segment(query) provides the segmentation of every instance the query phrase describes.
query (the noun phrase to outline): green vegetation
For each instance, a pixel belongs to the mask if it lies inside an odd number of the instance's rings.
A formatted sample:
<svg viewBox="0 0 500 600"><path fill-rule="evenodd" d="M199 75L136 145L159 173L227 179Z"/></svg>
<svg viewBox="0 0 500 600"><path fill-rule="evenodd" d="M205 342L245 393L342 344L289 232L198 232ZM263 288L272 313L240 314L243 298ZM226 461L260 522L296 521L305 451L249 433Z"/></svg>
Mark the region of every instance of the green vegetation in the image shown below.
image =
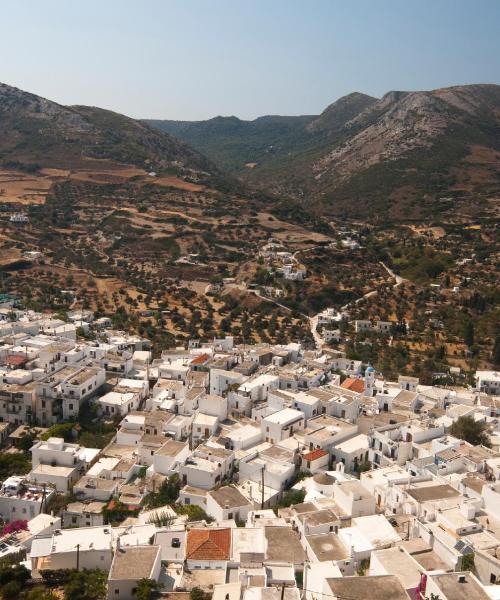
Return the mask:
<svg viewBox="0 0 500 600"><path fill-rule="evenodd" d="M12 475L23 475L28 473L31 469L31 459L29 454L23 453L0 453L0 480L3 480Z"/></svg>
<svg viewBox="0 0 500 600"><path fill-rule="evenodd" d="M23 565L13 565L8 563L0 566L0 592L2 598L11 599L19 598L21 592L30 578L30 573Z"/></svg>
<svg viewBox="0 0 500 600"><path fill-rule="evenodd" d="M150 600L156 596L163 586L164 585L152 579L144 578L137 582L137 586L134 595L138 600Z"/></svg>
<svg viewBox="0 0 500 600"><path fill-rule="evenodd" d="M460 563L460 570L465 571L474 571L475 567L475 557L474 553L470 553L468 554L464 554L461 559Z"/></svg>
<svg viewBox="0 0 500 600"><path fill-rule="evenodd" d="M107 584L107 573L100 570L88 570L84 569L79 571L75 569L62 569L60 570L43 570L41 573L43 580L48 586L62 586L64 589L64 600L103 600L106 598Z"/></svg>
<svg viewBox="0 0 500 600"><path fill-rule="evenodd" d="M200 587L195 587L191 589L190 594L190 600L210 600L212 596L212 595L208 593L203 591Z"/></svg>
<svg viewBox="0 0 500 600"><path fill-rule="evenodd" d="M157 492L152 492L145 498L145 505L150 509L168 505L173 505L178 499L181 486L179 475L176 473L168 477L161 485Z"/></svg>
<svg viewBox="0 0 500 600"><path fill-rule="evenodd" d="M358 476L362 473L368 471L372 470L372 464L369 460L365 460L359 463L356 461L354 469Z"/></svg>
<svg viewBox="0 0 500 600"><path fill-rule="evenodd" d="M202 508L196 505L175 504L173 507L177 514L183 515L187 515L190 522L200 521L204 520L208 523L213 522L214 519L207 514Z"/></svg>
<svg viewBox="0 0 500 600"><path fill-rule="evenodd" d="M500 335L496 335L493 349L491 359L492 362L495 367L499 367L500 365Z"/></svg>
<svg viewBox="0 0 500 600"><path fill-rule="evenodd" d="M117 525L121 523L126 519L130 517L137 517L140 509L138 508L130 508L123 503L117 500L111 500L102 510L105 523L113 525Z"/></svg>
<svg viewBox="0 0 500 600"><path fill-rule="evenodd" d="M53 425L41 436L41 440L47 440L51 437L56 437L63 438L65 442L72 442L76 439L73 433L76 423L74 422L67 422Z"/></svg>
<svg viewBox="0 0 500 600"><path fill-rule="evenodd" d="M392 250L392 257L393 267L396 272L405 278L420 284L427 283L434 280L447 269L451 262L450 257L443 253L438 252L426 246L398 246Z"/></svg>
<svg viewBox="0 0 500 600"><path fill-rule="evenodd" d="M284 492L282 497L276 506L276 508L284 508L289 507L293 505L302 503L304 500L306 495L306 491L302 489L301 490L291 489Z"/></svg>
<svg viewBox="0 0 500 600"><path fill-rule="evenodd" d="M368 559L362 559L357 570L357 575L360 576L365 576L370 566L370 560Z"/></svg>
<svg viewBox="0 0 500 600"><path fill-rule="evenodd" d="M473 445L483 445L487 447L492 447L490 442L486 424L482 422L475 421L473 417L467 416L461 416L450 426L450 434L456 437L464 440Z"/></svg>
<svg viewBox="0 0 500 600"><path fill-rule="evenodd" d="M148 121L152 126L182 139L215 162L223 169L231 171L242 171L247 163L269 162L293 152L297 153L311 136L304 127L315 117L304 116L298 117L271 117L258 118L253 121L243 121L235 117L218 117L205 121L193 122L171 121Z"/></svg>

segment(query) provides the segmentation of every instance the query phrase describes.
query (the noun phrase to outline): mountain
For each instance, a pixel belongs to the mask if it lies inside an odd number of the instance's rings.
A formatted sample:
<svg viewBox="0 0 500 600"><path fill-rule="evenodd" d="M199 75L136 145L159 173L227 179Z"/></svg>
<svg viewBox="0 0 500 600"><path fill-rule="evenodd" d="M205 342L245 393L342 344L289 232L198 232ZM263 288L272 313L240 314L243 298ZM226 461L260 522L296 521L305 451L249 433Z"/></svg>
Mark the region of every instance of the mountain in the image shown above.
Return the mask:
<svg viewBox="0 0 500 600"><path fill-rule="evenodd" d="M355 92L341 98L327 107L319 116L311 121L306 127L307 131L314 133L323 132L338 132L350 121L356 117L363 111L376 103L377 99L368 95L359 92Z"/></svg>
<svg viewBox="0 0 500 600"><path fill-rule="evenodd" d="M261 164L297 151L309 138L306 127L315 117L309 116L288 117L276 116L266 116L250 121L241 120L235 117L219 117L208 120L195 122L154 120L145 122L158 129L164 131L183 140L218 164L221 169L237 173L247 169L255 163Z"/></svg>
<svg viewBox="0 0 500 600"><path fill-rule="evenodd" d="M25 168L31 166L66 168L88 166L92 160L107 161L132 165L149 170L164 170L209 172L217 170L206 158L179 140L144 123L104 109L81 106L63 106L49 100L4 84L0 84L0 160L3 164L20 165Z"/></svg>
<svg viewBox="0 0 500 600"><path fill-rule="evenodd" d="M217 117L204 121L182 121L152 120L146 121L149 125L182 139L215 162L221 169L245 176L249 170L278 166L283 159L288 160L303 153L312 145L313 150L320 144L325 144L330 136L344 127L346 123L377 100L362 93L353 93L340 99L331 105L320 115L288 116L264 116L251 121L240 120L236 117Z"/></svg>
<svg viewBox="0 0 500 600"><path fill-rule="evenodd" d="M302 201L311 210L333 216L384 218L421 218L472 203L484 206L500 193L500 86L484 84L462 86L415 92L391 91L378 100L357 92L341 98L316 117L266 117L249 122L218 118L210 121L176 124L172 122L151 122L156 126L191 143L224 169L230 169L252 185Z"/></svg>

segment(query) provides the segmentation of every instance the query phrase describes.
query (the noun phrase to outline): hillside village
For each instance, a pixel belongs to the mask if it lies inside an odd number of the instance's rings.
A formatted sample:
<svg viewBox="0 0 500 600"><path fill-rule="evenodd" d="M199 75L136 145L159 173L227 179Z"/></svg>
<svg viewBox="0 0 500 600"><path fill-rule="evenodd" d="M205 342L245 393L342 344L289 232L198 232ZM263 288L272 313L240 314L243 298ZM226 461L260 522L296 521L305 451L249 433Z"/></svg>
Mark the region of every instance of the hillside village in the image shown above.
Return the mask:
<svg viewBox="0 0 500 600"><path fill-rule="evenodd" d="M425 385L408 373L388 381L368 363L348 358L315 333L316 349L308 349L299 342L238 344L231 335L205 342L193 338L184 346L154 350L149 339L113 328L109 317L95 318L91 310L70 311L66 322L56 315L24 309L5 299L0 312L0 516L2 520L0 570L2 584L11 585L15 564L18 593L35 585L37 590L62 588L75 576L96 578L109 599L134 599L142 588L172 598L230 600L343 600L427 598L485 600L500 596L500 372L477 370L472 385ZM352 327L385 334L392 323L357 319ZM316 318L320 331L342 317L328 309Z"/></svg>

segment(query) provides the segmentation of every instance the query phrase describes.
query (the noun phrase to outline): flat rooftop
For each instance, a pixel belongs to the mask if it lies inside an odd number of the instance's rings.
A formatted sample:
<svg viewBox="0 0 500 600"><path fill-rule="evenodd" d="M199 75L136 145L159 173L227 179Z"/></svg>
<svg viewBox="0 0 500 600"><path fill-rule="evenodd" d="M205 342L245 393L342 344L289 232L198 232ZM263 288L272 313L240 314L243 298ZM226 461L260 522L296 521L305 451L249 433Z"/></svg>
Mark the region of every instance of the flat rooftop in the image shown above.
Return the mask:
<svg viewBox="0 0 500 600"><path fill-rule="evenodd" d="M384 575L382 576L348 577L334 578L329 578L326 580L334 595L340 598L345 598L351 600L408 600L408 595L396 576L392 575ZM453 596L448 596L448 598L453 598Z"/></svg>
<svg viewBox="0 0 500 600"><path fill-rule="evenodd" d="M491 600L489 595L485 592L482 586L472 577L470 572L455 572L430 576L430 578L440 589L445 597L454 600Z"/></svg>
<svg viewBox="0 0 500 600"><path fill-rule="evenodd" d="M460 496L460 492L451 486L446 484L434 485L422 487L407 489L407 493L418 502L421 503L431 501L454 498Z"/></svg>
<svg viewBox="0 0 500 600"><path fill-rule="evenodd" d="M294 564L299 563L303 563L306 557L297 533L289 527L279 527L265 526L265 534L267 542L267 555L266 557L268 561L276 561L290 563Z"/></svg>
<svg viewBox="0 0 500 600"><path fill-rule="evenodd" d="M249 502L237 488L232 486L223 486L210 492L211 497L215 500L220 507L225 508L237 508L251 504Z"/></svg>
<svg viewBox="0 0 500 600"><path fill-rule="evenodd" d="M160 551L160 546L123 546L116 551L109 576L113 580L139 580L145 578L150 578L155 562Z"/></svg>
<svg viewBox="0 0 500 600"><path fill-rule="evenodd" d="M340 539L339 536L330 532L328 533L305 536L307 541L319 562L344 560L349 558L349 552Z"/></svg>

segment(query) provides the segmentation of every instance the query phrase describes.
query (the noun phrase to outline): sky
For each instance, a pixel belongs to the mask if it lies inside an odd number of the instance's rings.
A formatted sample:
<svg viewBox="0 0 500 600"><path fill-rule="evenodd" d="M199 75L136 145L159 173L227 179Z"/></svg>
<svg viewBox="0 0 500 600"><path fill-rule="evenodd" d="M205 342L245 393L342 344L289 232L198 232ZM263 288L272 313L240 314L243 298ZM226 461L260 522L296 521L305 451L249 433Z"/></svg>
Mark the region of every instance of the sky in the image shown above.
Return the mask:
<svg viewBox="0 0 500 600"><path fill-rule="evenodd" d="M2 28L0 39L0 81L64 104L86 104L111 109L136 118L195 120L230 114L249 120L265 114L319 114L329 103L355 90L379 97L390 90L418 90L472 83L500 83L500 0L98 0L1 0L0 9Z"/></svg>

